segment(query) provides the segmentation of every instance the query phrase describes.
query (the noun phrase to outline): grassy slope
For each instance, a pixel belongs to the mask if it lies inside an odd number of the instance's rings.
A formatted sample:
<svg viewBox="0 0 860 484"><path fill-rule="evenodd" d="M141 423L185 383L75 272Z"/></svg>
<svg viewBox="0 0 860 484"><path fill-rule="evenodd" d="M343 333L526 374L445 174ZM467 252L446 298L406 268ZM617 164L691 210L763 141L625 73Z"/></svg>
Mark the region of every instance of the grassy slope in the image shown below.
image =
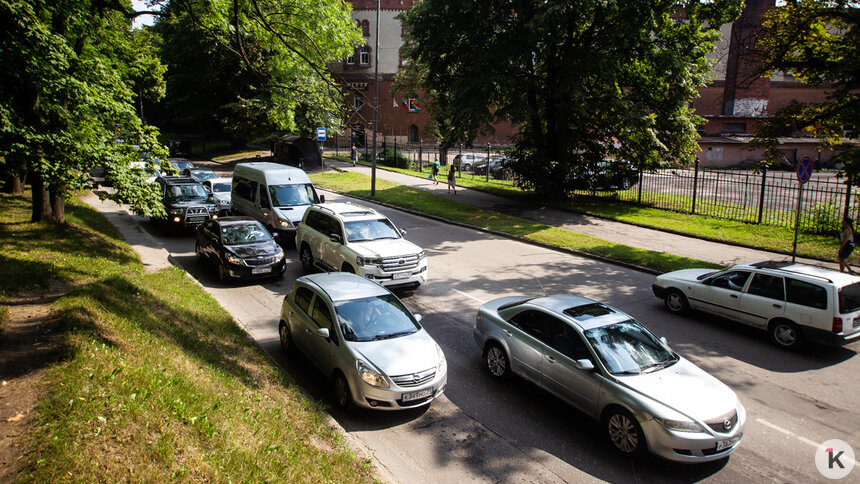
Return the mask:
<svg viewBox="0 0 860 484"><path fill-rule="evenodd" d="M794 234L793 229L754 224L663 210L626 203L616 202L606 198L579 197L565 202L549 203L543 200L535 200L532 194L524 192L509 182L499 181L486 182L483 177L465 174L456 181L461 186L539 205L547 205L560 209L658 229L720 242L728 241L750 247L790 254L793 248ZM832 261L838 248L838 237L828 235L800 233L798 237L797 256ZM426 169L424 174L410 170L378 166L382 169L419 177L426 177ZM331 158L346 160L343 156Z"/></svg>
<svg viewBox="0 0 860 484"><path fill-rule="evenodd" d="M185 480L297 482L371 482L369 463L356 458L324 420L321 409L290 384L216 302L181 270L169 269L147 276L133 251L104 218L89 208L74 202L67 206L68 226L29 223L28 201L4 195L0 200L0 243L5 248L0 258L0 273L17 275L0 279L0 297L24 291L29 287L57 281L76 287L53 306L66 331L65 358L46 373L46 397L40 404L22 481L45 482L80 480L103 482Z"/></svg>
<svg viewBox="0 0 860 484"><path fill-rule="evenodd" d="M662 272L695 266L702 267L719 267L712 264L687 258L630 247L511 216L477 209L457 202L450 198L440 197L423 190L378 179L375 201L387 203L453 221L509 234L538 242L588 253L621 261ZM355 197L370 199L369 177L356 173L333 173L329 172L310 176L316 185Z"/></svg>

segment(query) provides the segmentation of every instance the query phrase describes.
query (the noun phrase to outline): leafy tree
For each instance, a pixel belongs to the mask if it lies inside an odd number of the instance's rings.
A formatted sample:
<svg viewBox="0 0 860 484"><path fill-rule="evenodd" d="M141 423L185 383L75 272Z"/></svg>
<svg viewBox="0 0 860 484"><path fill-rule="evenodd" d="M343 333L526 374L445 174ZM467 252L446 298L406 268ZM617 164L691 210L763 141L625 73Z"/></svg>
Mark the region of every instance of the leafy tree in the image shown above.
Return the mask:
<svg viewBox="0 0 860 484"><path fill-rule="evenodd" d="M162 57L169 66L167 106L168 115L188 127L196 125L206 130L217 130L239 139L259 138L275 129L310 134L317 126L336 127L343 97L327 66L352 52L354 46L362 44L363 39L351 18L349 4L340 0L211 0L172 0L165 10L166 15L154 27L162 36Z"/></svg>
<svg viewBox="0 0 860 484"><path fill-rule="evenodd" d="M131 142L156 155L161 153L154 130L143 126L134 109L134 90L156 97L163 91L160 64L147 51L141 52L130 30L130 18L134 16L129 3L94 0L61 0L50 2L34 0L6 0L0 3L0 109L0 171L5 177L26 175L33 192L33 221L41 220L63 222L65 198L71 191L93 184L88 174L96 165L117 171L120 186L113 198L120 201L133 201L135 208L144 213L160 210L154 190L142 183L142 174L129 169L131 161L140 161L140 150L131 147Z"/></svg>
<svg viewBox="0 0 860 484"><path fill-rule="evenodd" d="M719 27L740 14L742 0L562 0L549 2L534 0L424 0L402 16L409 27L407 57L426 73L419 86L433 97L434 111L455 134L464 134L468 142L480 130L491 130L491 122L506 121L522 126L515 145L513 165L519 185L551 197L563 197L580 175L607 158L624 158L648 169L670 160L691 161L698 149L696 127L703 121L688 108L699 87L705 84L710 66L706 57L713 49Z"/></svg>
<svg viewBox="0 0 860 484"><path fill-rule="evenodd" d="M860 16L860 2L848 0L800 0L789 2L786 6L770 10L765 16L756 51L760 57L762 75L769 76L775 71L789 72L805 85L829 88L824 102L795 103L780 109L758 126L753 141L753 145L765 147L770 160L779 160L778 137L795 134L804 130L822 139L821 150L843 143L843 138L856 137L860 129ZM860 150L846 151L838 157L844 164L844 171L853 182L860 180Z"/></svg>

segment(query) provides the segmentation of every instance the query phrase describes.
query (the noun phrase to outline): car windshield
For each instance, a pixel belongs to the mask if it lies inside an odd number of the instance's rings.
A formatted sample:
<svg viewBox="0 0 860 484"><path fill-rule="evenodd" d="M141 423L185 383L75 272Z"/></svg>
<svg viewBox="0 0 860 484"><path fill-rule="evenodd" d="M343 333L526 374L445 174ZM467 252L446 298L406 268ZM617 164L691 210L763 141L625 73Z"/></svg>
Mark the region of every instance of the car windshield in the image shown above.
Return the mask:
<svg viewBox="0 0 860 484"><path fill-rule="evenodd" d="M271 236L260 224L253 223L238 225L229 225L221 227L221 236L223 244L229 246L264 242L272 240Z"/></svg>
<svg viewBox="0 0 860 484"><path fill-rule="evenodd" d="M292 184L288 185L275 185L268 187L273 207L285 207L301 205L309 205L316 202L317 200L312 184Z"/></svg>
<svg viewBox="0 0 860 484"><path fill-rule="evenodd" d="M618 375L647 373L670 366L678 361L679 357L668 349L655 337L637 322L632 320L627 321L587 330L584 334L610 373Z"/></svg>
<svg viewBox="0 0 860 484"><path fill-rule="evenodd" d="M400 238L400 234L390 221L385 218L379 219L354 221L344 222L348 242L357 242L384 239L395 239Z"/></svg>
<svg viewBox="0 0 860 484"><path fill-rule="evenodd" d="M342 334L347 341L362 342L389 339L408 335L419 331L420 327L406 307L392 293L384 295L339 302L334 304Z"/></svg>
<svg viewBox="0 0 860 484"><path fill-rule="evenodd" d="M170 161L171 165L178 171L180 172L186 169L193 169L194 167L193 163L188 161Z"/></svg>
<svg viewBox="0 0 860 484"><path fill-rule="evenodd" d="M231 183L227 182L222 182L220 183L215 183L211 184L211 188L214 193L222 193L231 191Z"/></svg>
<svg viewBox="0 0 860 484"><path fill-rule="evenodd" d="M170 199L177 200L188 200L205 199L209 197L202 185L196 184L188 184L186 185L172 185L168 187L167 195Z"/></svg>
<svg viewBox="0 0 860 484"><path fill-rule="evenodd" d="M202 171L193 171L191 172L194 177L200 180L205 180L218 177L214 174L214 172L204 170Z"/></svg>

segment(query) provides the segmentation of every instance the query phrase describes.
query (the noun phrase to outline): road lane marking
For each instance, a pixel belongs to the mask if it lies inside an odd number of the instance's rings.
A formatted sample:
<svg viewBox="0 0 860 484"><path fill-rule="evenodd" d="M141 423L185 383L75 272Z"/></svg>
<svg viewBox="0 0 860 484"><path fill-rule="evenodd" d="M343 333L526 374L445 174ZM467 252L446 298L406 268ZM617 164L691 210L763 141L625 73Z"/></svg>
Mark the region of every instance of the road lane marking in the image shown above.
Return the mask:
<svg viewBox="0 0 860 484"><path fill-rule="evenodd" d="M760 418L756 418L757 422L787 435L794 437L798 440L811 446L817 449L822 445L804 437L797 435L792 432L782 428L774 424L768 422ZM860 465L856 459L855 461L855 465Z"/></svg>
<svg viewBox="0 0 860 484"><path fill-rule="evenodd" d="M456 289L452 289L453 291L470 298L482 305L486 302L484 301L464 292L460 291Z"/></svg>

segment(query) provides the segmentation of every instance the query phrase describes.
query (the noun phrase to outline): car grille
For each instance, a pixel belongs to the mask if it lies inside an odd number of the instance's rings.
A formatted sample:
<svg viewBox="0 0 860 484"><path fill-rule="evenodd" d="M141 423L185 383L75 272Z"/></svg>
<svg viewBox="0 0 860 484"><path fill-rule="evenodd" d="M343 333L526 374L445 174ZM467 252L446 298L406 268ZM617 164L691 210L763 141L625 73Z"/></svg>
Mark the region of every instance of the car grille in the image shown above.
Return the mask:
<svg viewBox="0 0 860 484"><path fill-rule="evenodd" d="M393 376L391 377L392 381L400 387L414 387L422 385L430 381L432 381L435 376L435 368L412 374Z"/></svg>
<svg viewBox="0 0 860 484"><path fill-rule="evenodd" d="M258 266L269 265L275 262L275 256L271 256L269 257L259 257L251 259L244 259L244 263L249 266Z"/></svg>
<svg viewBox="0 0 860 484"><path fill-rule="evenodd" d="M191 207L188 207L185 213L185 222L198 224L202 223L208 219L209 213L206 207L200 206L195 206Z"/></svg>
<svg viewBox="0 0 860 484"><path fill-rule="evenodd" d="M704 421L713 431L720 433L729 433L736 427L738 420L738 416L736 410L733 411L723 416L717 418ZM728 429L724 426L726 421L730 421L730 425Z"/></svg>
<svg viewBox="0 0 860 484"><path fill-rule="evenodd" d="M389 272L395 272L411 270L417 267L419 263L419 259L418 254L413 254L411 255L393 257L385 257L382 261L382 270Z"/></svg>

